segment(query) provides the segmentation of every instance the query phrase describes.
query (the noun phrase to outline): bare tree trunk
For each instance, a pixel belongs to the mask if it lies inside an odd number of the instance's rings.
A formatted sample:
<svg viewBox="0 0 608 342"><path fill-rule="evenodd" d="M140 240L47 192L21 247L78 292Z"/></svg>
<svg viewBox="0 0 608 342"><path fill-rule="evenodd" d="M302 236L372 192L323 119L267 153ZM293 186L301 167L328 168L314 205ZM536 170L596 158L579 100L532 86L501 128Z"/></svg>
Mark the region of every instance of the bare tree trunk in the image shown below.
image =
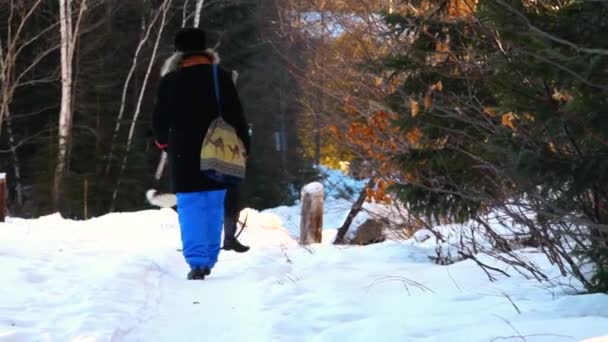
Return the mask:
<svg viewBox="0 0 608 342"><path fill-rule="evenodd" d="M52 81L43 79L24 79L32 73L36 66L59 47L59 45L53 45L46 49L38 50L34 56L28 56L27 63L22 63L26 60L20 57L21 53L25 51L27 47L48 38L46 35L55 31L55 26L60 23L57 21L32 35L27 35L33 33L26 27L33 19L44 0L35 0L26 6L12 0L8 5L9 13L6 33L4 40L0 40L0 135L5 121L6 122L9 148L13 161L12 165L13 169L16 199L16 205L21 206L24 202L24 197L22 183L22 166L18 152L19 146L24 142L18 142L14 133L13 116L11 106L16 88L42 81ZM34 77L41 77L38 73Z"/></svg>
<svg viewBox="0 0 608 342"><path fill-rule="evenodd" d="M10 81L8 75L12 74L16 59L24 46L18 47L17 43L26 24L33 14L41 2L41 0L39 0L32 4L25 13L15 13L15 6L11 1L9 9L10 10L7 34L6 54L2 53L0 56L0 73L3 78L1 86L2 90L0 108L0 132L2 131L2 127L5 115L8 115L8 109L13 90L15 85L12 81L11 84L5 84ZM13 32L11 29L14 18L19 18L22 20L17 24L17 29ZM0 44L0 54L2 51L2 47ZM35 39L29 41L30 44Z"/></svg>
<svg viewBox="0 0 608 342"><path fill-rule="evenodd" d="M314 162L316 166L320 165L321 161L321 144L320 123L320 115L319 113L315 113L314 120L314 141L315 147Z"/></svg>
<svg viewBox="0 0 608 342"><path fill-rule="evenodd" d="M56 211L59 209L59 200L61 196L62 185L68 159L68 154L73 122L73 61L75 48L81 21L84 13L87 7L87 0L82 0L77 19L76 26L73 25L72 18L72 0L59 0L60 11L61 59L61 77L62 91L59 124L59 134L57 162L53 182L53 205Z"/></svg>
<svg viewBox="0 0 608 342"><path fill-rule="evenodd" d="M0 131L1 133L5 115L8 115L9 107L16 85L26 72L22 74L15 78L15 73L16 61L25 46L29 45L38 39L45 32L42 32L35 37L26 41L19 46L21 35L27 22L29 21L40 4L43 0L38 0L21 13L15 13L16 7L11 0L9 7L10 12L7 26L6 53L4 53L2 44L0 44L0 74L2 78L0 86L1 90L0 97ZM40 61L40 57L38 55L26 69L27 71ZM21 19L16 24L16 30L11 30L14 19ZM41 54L45 55L48 51Z"/></svg>
<svg viewBox="0 0 608 342"><path fill-rule="evenodd" d="M4 50L1 37L0 38L0 137L2 130L2 126L4 118L7 114L8 110L8 88L7 83L8 63L5 63L4 54Z"/></svg>
<svg viewBox="0 0 608 342"><path fill-rule="evenodd" d="M0 38L0 82L3 88L1 94L1 101L3 108L1 111L4 115L0 117L0 118L4 117L7 123L7 129L9 146L13 159L13 168L15 180L15 189L17 197L17 203L19 206L23 206L23 196L21 180L21 174L20 161L17 153L17 149L11 121L8 97L8 93L4 90L8 90L6 84L8 69L4 61L4 55L2 41ZM1 132L1 125L0 130Z"/></svg>
<svg viewBox="0 0 608 342"><path fill-rule="evenodd" d="M363 205L367 196L367 189L374 187L374 180L370 178L370 180L360 193L358 198L351 208L344 223L339 229L336 237L333 244L343 244L347 233L354 219L363 208Z"/></svg>
<svg viewBox="0 0 608 342"><path fill-rule="evenodd" d="M60 12L61 56L61 79L62 89L60 114L59 123L59 135L58 156L54 178L53 187L53 206L56 211L59 207L60 190L62 186L62 182L67 155L67 148L68 140L71 129L68 123L72 122L71 118L71 114L72 107L71 103L72 95L72 62L69 55L71 39L71 0L59 0Z"/></svg>
<svg viewBox="0 0 608 342"><path fill-rule="evenodd" d="M205 0L197 0L195 12L194 21L194 27L199 28L200 24L200 20L203 7Z"/></svg>
<svg viewBox="0 0 608 342"><path fill-rule="evenodd" d="M15 137L13 131L11 117L9 112L6 117L7 125L7 130L9 142L9 146L13 159L13 168L15 184L15 190L17 202L17 206L22 206L24 202L23 194L23 190L21 180L21 173L20 160L17 151L17 145L15 141Z"/></svg>
<svg viewBox="0 0 608 342"><path fill-rule="evenodd" d="M110 149L107 163L105 171L106 175L110 172L112 161L114 157L114 149L120 129L126 106L128 90L131 83L131 80L137 68L141 51L149 39L152 28L155 27L156 23L162 12L160 9L146 28L144 15L142 13L142 34L143 36L138 45L133 57L131 67L127 75L123 88L120 107L110 146Z"/></svg>
<svg viewBox="0 0 608 342"><path fill-rule="evenodd" d="M110 211L114 211L116 201L119 189L122 183L122 176L124 173L128 160L128 156L130 152L137 122L140 114L143 101L148 82L156 57L161 38L166 25L167 15L173 0L165 0L161 6L162 12L162 17L158 34L153 48L153 52L150 60L148 66L140 92L135 112L131 122L126 149L121 165L116 185L113 192Z"/></svg>
<svg viewBox="0 0 608 342"><path fill-rule="evenodd" d="M325 110L325 94L322 89L319 96L320 96L319 100L321 104L320 109L315 111L313 126L314 128L314 144L315 148L314 161L316 165L320 165L321 161L321 115L320 110ZM323 7L321 10L321 26L323 31L322 36L322 41L325 42L325 10ZM325 87L325 76L322 76L322 87Z"/></svg>
<svg viewBox="0 0 608 342"><path fill-rule="evenodd" d="M287 97L285 93L285 73L283 73L281 77L281 86L279 87L280 99L280 135L281 157L281 164L283 173L284 181L287 181L289 175L288 162L288 156L287 127Z"/></svg>
<svg viewBox="0 0 608 342"><path fill-rule="evenodd" d="M83 199L84 205L83 203L84 209L83 207L84 215L84 219L87 220L88 220L88 179L85 178L83 186L84 187L83 192Z"/></svg>
<svg viewBox="0 0 608 342"><path fill-rule="evenodd" d="M188 18L188 10L189 0L185 0L184 4L182 8L182 23L181 27L186 27Z"/></svg>

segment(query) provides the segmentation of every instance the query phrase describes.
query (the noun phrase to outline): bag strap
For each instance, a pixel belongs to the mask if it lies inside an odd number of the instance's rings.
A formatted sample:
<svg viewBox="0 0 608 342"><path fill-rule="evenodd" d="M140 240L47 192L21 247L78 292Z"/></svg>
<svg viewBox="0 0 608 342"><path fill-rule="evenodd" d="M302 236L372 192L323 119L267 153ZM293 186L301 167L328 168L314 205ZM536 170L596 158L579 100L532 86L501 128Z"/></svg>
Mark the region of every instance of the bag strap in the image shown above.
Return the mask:
<svg viewBox="0 0 608 342"><path fill-rule="evenodd" d="M223 116L222 112L221 99L220 91L219 74L219 69L217 64L213 64L212 67L213 71L214 85L216 101L217 101L218 113L219 117Z"/></svg>

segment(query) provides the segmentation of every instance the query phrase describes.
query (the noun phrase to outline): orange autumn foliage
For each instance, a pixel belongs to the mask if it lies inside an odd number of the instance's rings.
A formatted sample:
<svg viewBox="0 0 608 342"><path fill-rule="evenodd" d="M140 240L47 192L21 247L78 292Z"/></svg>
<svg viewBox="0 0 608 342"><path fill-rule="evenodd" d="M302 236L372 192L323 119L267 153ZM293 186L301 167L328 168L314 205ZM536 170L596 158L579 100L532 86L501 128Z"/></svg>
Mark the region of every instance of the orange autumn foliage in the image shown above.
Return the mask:
<svg viewBox="0 0 608 342"><path fill-rule="evenodd" d="M376 189L366 188L366 201L369 203L376 202L374 203L379 203L392 204L392 199L387 193L389 186L393 184L392 182L388 182L383 180L376 181L377 187Z"/></svg>
<svg viewBox="0 0 608 342"><path fill-rule="evenodd" d="M412 117L416 117L419 113L420 111L420 107L418 102L414 100L410 100L410 104L409 105L411 109L411 113Z"/></svg>
<svg viewBox="0 0 608 342"><path fill-rule="evenodd" d="M514 131L518 130L517 129L515 125L516 119L517 121L520 117L516 113L510 112L508 113L503 115L501 121L503 123L501 124L510 128Z"/></svg>
<svg viewBox="0 0 608 342"><path fill-rule="evenodd" d="M355 148L361 155L362 158L375 161L374 172L377 179L375 189L367 189L367 200L379 203L392 203L391 197L387 194L390 183L381 179L387 179L396 175L401 175L401 172L392 157L399 152L400 146L403 146L403 141L407 141L406 137L398 128L391 125L391 121L396 119L396 115L385 111L378 111L372 115L364 122L355 122L348 125L344 133L336 126L332 126L328 127L328 131L332 133L338 141L344 141Z"/></svg>
<svg viewBox="0 0 608 342"><path fill-rule="evenodd" d="M418 146L420 144L421 136L422 138L422 133L420 129L419 128L415 128L407 133L406 136L407 140L410 144L414 146Z"/></svg>
<svg viewBox="0 0 608 342"><path fill-rule="evenodd" d="M487 107L485 108L484 108L483 112L491 117L496 117L497 115L496 111L493 108Z"/></svg>
<svg viewBox="0 0 608 342"><path fill-rule="evenodd" d="M424 104L425 110L428 110L431 106L431 98L430 94L428 95L426 95L424 99Z"/></svg>

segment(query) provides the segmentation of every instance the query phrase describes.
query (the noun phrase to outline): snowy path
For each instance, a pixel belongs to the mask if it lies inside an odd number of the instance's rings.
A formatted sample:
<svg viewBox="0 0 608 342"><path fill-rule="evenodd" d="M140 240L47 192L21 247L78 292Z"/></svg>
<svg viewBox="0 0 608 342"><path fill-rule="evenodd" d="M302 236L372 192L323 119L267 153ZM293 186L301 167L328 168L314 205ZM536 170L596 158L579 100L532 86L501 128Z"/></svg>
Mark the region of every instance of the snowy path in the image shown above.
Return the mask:
<svg viewBox="0 0 608 342"><path fill-rule="evenodd" d="M180 253L171 256L170 269L164 276L160 287L161 299L154 316L130 333L124 336L125 340L158 341L176 341L203 340L204 336L212 336L217 340L233 341L237 339L245 339L249 336L268 336L263 330L264 321L259 316L251 314L260 311L261 290L258 277L253 273L255 256L231 255L221 258L222 265L205 282L195 282L183 280L187 271Z"/></svg>
<svg viewBox="0 0 608 342"><path fill-rule="evenodd" d="M87 222L67 221L55 216L32 220L13 220L8 224L0 224L0 271L3 276L0 288L0 342L43 341L317 341L457 341L466 342L506 340L537 342L580 341L591 337L608 336L608 295L569 296L563 287L540 286L517 275L490 284L484 274L473 262L462 262L448 267L431 264L426 256L433 253L432 247L410 241L399 243L392 242L361 248L340 248L324 245L306 249L298 247L273 217L260 215L242 238L254 248L248 254L223 253L211 277L203 281L185 281L187 269L179 252L179 234L174 213L167 211L148 211L139 213L111 215ZM555 276L557 272L544 263L539 254L528 255Z"/></svg>

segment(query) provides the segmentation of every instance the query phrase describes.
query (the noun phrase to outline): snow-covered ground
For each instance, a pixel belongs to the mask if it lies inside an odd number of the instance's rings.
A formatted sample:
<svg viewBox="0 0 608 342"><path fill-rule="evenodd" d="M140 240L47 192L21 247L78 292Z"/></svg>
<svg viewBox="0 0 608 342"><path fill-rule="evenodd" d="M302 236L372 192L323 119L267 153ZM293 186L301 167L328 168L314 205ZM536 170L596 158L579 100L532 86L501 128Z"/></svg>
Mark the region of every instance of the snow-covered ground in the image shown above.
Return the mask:
<svg viewBox="0 0 608 342"><path fill-rule="evenodd" d="M209 278L203 281L186 281L185 277L188 270L179 251L180 243L176 213L168 209L109 215L84 222L69 221L55 215L32 220L11 219L0 227L0 341L367 341L556 341L608 341L608 295L574 295L577 285L569 287L539 283L527 280L511 270L511 276L490 284L484 272L470 260L443 267L432 263L428 257L436 254L434 239L391 242L364 247L337 247L330 244L335 231L327 229L324 236L326 243L305 248L296 245L298 207L285 207L261 212L246 210L249 226L242 235L243 242L253 247L247 254L222 253L218 265ZM336 228L350 207L337 196L328 196L327 206L335 211L329 212L325 220L327 228ZM537 263L559 282L568 282L533 249L520 252ZM505 267L480 255L482 262L499 267Z"/></svg>
<svg viewBox="0 0 608 342"><path fill-rule="evenodd" d="M429 242L391 242L365 247L336 247L326 244L305 248L299 247L282 225L281 219L271 214L250 212L250 227L243 234L243 241L253 246L252 252L242 255L224 253L211 277L204 281L188 281L184 279L188 269L177 249L181 246L175 212L163 209L134 213L114 214L85 222L74 222L51 216L33 220L10 219L9 223L0 225L0 271L3 275L0 290L0 341L233 341L239 339L250 341L487 341L575 341L608 335L608 295L571 295L572 289L538 284L516 275L489 284L485 275L473 262L467 261L448 266L437 266L427 259L435 250ZM528 251L528 257L551 270L539 254Z"/></svg>

